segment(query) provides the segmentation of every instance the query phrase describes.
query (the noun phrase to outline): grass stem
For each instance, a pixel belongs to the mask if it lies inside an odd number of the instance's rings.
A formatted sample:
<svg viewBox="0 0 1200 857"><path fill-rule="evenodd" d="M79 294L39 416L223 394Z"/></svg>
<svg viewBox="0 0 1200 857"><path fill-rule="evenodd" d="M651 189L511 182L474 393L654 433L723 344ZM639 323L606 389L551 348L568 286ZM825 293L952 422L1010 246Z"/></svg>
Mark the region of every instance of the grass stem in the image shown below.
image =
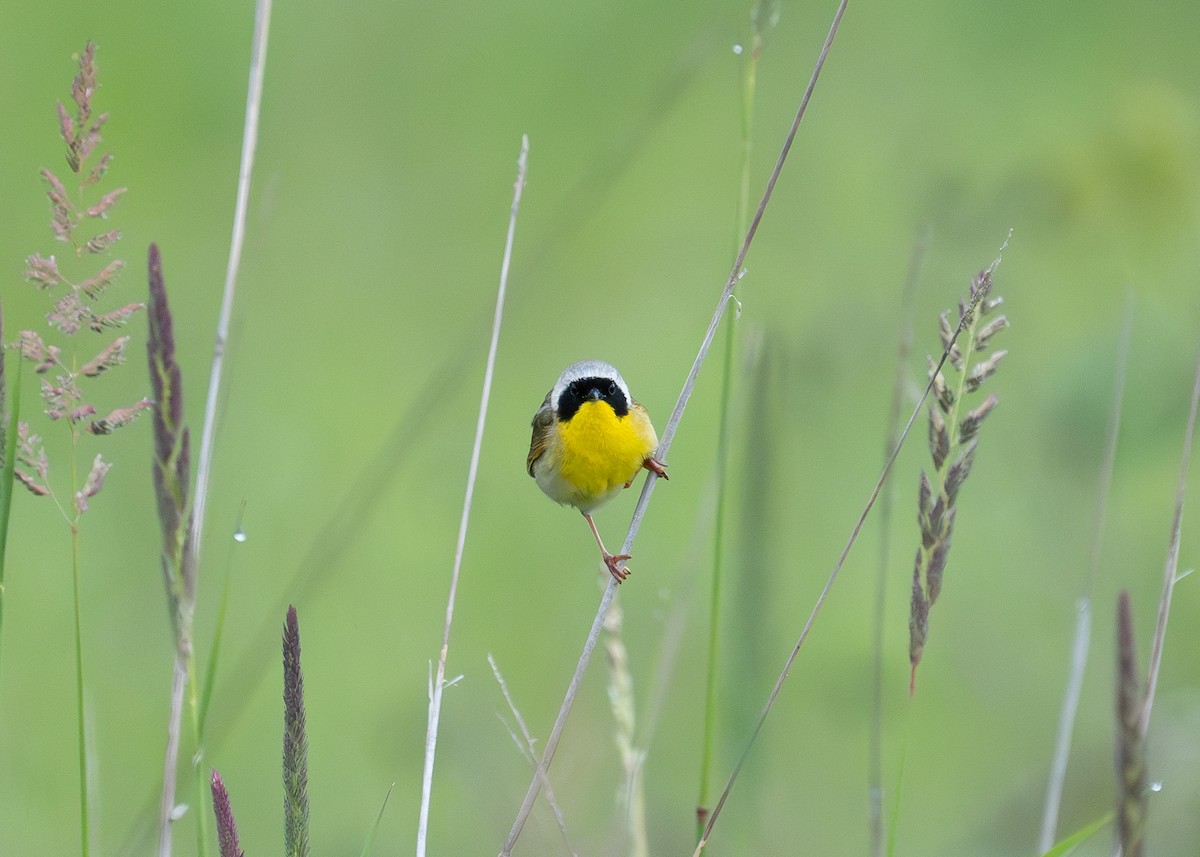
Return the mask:
<svg viewBox="0 0 1200 857"><path fill-rule="evenodd" d="M171 852L171 828L175 814L175 796L177 763L181 741L180 728L184 699L184 689L187 678L187 662L181 646L176 652L173 661L167 743L165 750L163 785L159 808L159 836L156 854L160 857L168 857Z"/></svg>
<svg viewBox="0 0 1200 857"><path fill-rule="evenodd" d="M537 764L536 742L517 706L511 694L506 681L493 656L490 652L487 659L497 683L513 717L520 734L519 748L527 760L536 768ZM543 780L547 800L561 833L565 850L573 857L578 857L578 853L571 845L566 827L565 818L554 794L553 788L547 776ZM513 733L514 742L518 737Z"/></svg>
<svg viewBox="0 0 1200 857"><path fill-rule="evenodd" d="M736 313L726 315L725 347L723 357L715 469L716 506L714 528L703 733L698 798L696 811L697 837L701 834L706 817L716 732L717 665L720 639L721 587L724 567L729 445L729 428L733 378L733 357L736 345ZM761 33L756 30L752 35L752 45L744 68L741 91L741 162L735 226L735 241L746 233L749 212L753 112L757 75L757 64L762 52L763 42ZM752 22L757 22L757 16L752 15Z"/></svg>
<svg viewBox="0 0 1200 857"><path fill-rule="evenodd" d="M229 256L218 323L216 331L198 460L194 499L194 513L191 526L190 544L193 555L191 568L198 569L216 430L216 422L225 355L245 235L249 195L258 136L260 111L265 70L272 0L257 0L243 132L242 146Z"/></svg>
<svg viewBox="0 0 1200 857"><path fill-rule="evenodd" d="M195 750L192 760L192 769L194 782L195 798L197 853L200 857L206 857L208 850L207 824L203 823L205 801L211 799L211 786L205 774L205 753L201 732L199 694L194 647L189 643L187 648L188 662L186 667L187 685L187 705L190 716L193 744Z"/></svg>
<svg viewBox="0 0 1200 857"><path fill-rule="evenodd" d="M1140 735L1144 739L1147 733L1161 665L1167 624L1174 586L1178 578L1178 564L1183 512L1194 431L1200 399L1200 357L1198 357L1182 454L1175 502L1175 506L1167 555L1164 567L1163 587L1160 599L1148 671L1145 697L1138 724Z"/></svg>
<svg viewBox="0 0 1200 857"><path fill-rule="evenodd" d="M447 601L442 641L435 678L430 691L416 848L417 857L426 855L433 772L450 637L457 591L491 390L519 207L526 179L529 139L523 135L502 261L491 335L472 451Z"/></svg>
<svg viewBox="0 0 1200 857"><path fill-rule="evenodd" d="M890 536L893 491L884 491L879 499L879 563L872 620L872 665L870 722L868 737L868 819L873 857L883 857L885 850L883 812L882 762L884 632L888 569L891 561ZM886 458L896 446L899 422L908 383L907 365L912 343L912 307L929 241L929 229L924 228L912 248L900 302L900 322L893 387L885 431L884 454Z"/></svg>
<svg viewBox="0 0 1200 857"><path fill-rule="evenodd" d="M12 501L18 436L19 432L18 423L20 411L21 367L18 361L14 382L11 387L11 397L0 400L0 410L6 405L8 409L0 414L0 419L4 423L3 450L4 458L0 470L0 644L3 639L3 611L5 599L4 576L8 531ZM4 380L3 367L4 355L0 353L0 380ZM0 335L2 335L2 322L0 322Z"/></svg>
<svg viewBox="0 0 1200 857"><path fill-rule="evenodd" d="M88 763L89 753L86 724L85 683L83 653L80 587L79 524L77 517L71 524L72 581L74 638L75 650L77 718L78 724L78 745L80 788L80 809L81 857L88 857L90 846L89 811L89 778ZM74 471L74 456L71 463Z"/></svg>
<svg viewBox="0 0 1200 857"><path fill-rule="evenodd" d="M1074 725L1082 690L1083 676L1088 658L1092 621L1091 594L1100 564L1107 505L1113 476L1124 394L1133 318L1132 293L1127 301L1123 328L1117 351L1113 400L1109 415L1105 455L1101 466L1099 496L1093 531L1093 539L1083 592L1077 601L1076 625L1067 684L1062 705L1049 777L1037 852L1042 853L1051 850L1056 840L1062 793L1064 787Z"/></svg>

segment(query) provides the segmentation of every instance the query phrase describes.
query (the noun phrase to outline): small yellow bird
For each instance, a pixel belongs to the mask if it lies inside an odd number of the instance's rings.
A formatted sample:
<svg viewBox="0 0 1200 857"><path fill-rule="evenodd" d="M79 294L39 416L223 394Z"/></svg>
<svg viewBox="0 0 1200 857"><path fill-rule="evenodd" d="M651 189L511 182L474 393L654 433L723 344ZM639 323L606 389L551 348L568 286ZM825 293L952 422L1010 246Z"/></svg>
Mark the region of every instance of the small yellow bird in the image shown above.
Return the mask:
<svg viewBox="0 0 1200 857"><path fill-rule="evenodd" d="M582 361L566 367L532 419L531 443L526 468L543 492L560 504L575 506L584 515L601 550L604 563L619 584L630 572L620 564L631 557L625 554L612 555L606 550L590 513L630 486L642 467L665 479L665 465L653 456L659 441L645 408L631 397L628 387L616 367L601 361Z"/></svg>

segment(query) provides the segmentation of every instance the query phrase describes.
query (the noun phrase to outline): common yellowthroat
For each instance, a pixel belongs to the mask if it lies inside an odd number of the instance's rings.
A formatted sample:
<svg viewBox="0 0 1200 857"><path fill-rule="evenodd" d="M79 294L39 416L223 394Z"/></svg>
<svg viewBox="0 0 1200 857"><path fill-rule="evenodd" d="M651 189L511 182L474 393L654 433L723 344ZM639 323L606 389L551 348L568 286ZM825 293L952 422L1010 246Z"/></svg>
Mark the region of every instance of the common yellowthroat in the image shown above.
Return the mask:
<svg viewBox="0 0 1200 857"><path fill-rule="evenodd" d="M532 419L531 443L526 468L543 492L560 504L575 506L584 516L601 550L604 563L619 584L630 574L621 563L631 557L626 554L609 554L590 514L630 485L642 467L665 479L665 465L653 456L659 441L645 408L633 399L625 382L614 366L601 361L582 361L566 367Z"/></svg>

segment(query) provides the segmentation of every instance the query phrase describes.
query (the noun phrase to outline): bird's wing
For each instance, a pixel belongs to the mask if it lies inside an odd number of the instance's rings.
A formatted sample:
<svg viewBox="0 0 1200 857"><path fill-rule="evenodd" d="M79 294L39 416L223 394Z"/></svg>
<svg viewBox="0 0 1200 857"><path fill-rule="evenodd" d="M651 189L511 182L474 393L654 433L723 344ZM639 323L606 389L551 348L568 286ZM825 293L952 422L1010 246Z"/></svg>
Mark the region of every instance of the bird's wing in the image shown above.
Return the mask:
<svg viewBox="0 0 1200 857"><path fill-rule="evenodd" d="M546 396L541 406L535 414L532 421L532 434L530 447L527 459L527 470L530 476L534 476L534 465L537 460L544 452L549 441L550 433L555 421L554 412L551 403L551 390Z"/></svg>
<svg viewBox="0 0 1200 857"><path fill-rule="evenodd" d="M653 455L659 444L658 438L647 411L644 406L634 401L631 412L634 418L633 423L636 430L650 450L648 454Z"/></svg>

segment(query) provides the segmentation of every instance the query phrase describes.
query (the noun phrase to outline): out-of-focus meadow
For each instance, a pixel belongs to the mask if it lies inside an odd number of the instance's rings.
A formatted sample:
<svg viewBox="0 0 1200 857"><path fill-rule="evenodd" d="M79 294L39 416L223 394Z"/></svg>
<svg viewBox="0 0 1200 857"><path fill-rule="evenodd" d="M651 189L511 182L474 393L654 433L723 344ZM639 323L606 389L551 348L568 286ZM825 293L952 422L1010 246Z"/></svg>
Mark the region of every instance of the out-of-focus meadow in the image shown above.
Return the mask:
<svg viewBox="0 0 1200 857"><path fill-rule="evenodd" d="M531 776L504 726L508 713L485 659L492 652L535 736L547 735L599 598L595 548L579 515L549 503L523 471L531 414L566 363L593 356L616 363L660 427L668 417L734 256L743 56L732 49L749 38L750 2L618 3L276 3L247 236L221 408L197 618L200 653L207 655L224 578L232 593L204 763L222 771L248 854L281 848L279 632L288 602L297 604L303 634L314 852L356 854L390 783L396 783L373 853L408 853L415 836L429 664L436 660L520 137L530 135L529 167L455 621L439 750L429 837L434 854L496 853ZM930 237L915 303L908 409L938 341L936 320L1013 233L994 281L1012 325L997 344L1011 352L988 387L1001 401L984 426L914 698L908 698L908 613L918 471L929 464L922 420L896 465L885 637L884 784L889 815L900 784L896 854L1032 855L1089 553L1123 312L1133 300L1129 381L1094 594L1095 628L1064 799L1063 834L1113 806L1113 617L1117 591L1130 589L1142 661L1153 630L1200 327L1200 8L1196 3L925 3L852 2L740 283L715 778L723 782L880 470L909 254L925 229ZM122 3L5 3L0 9L0 263L5 333L45 328L46 296L21 280L26 255L57 253L39 168L63 163L54 102L68 99L74 52L96 40L111 186L130 188L110 219L128 265L112 301L144 300L146 245L160 244L175 319L189 423L198 437L233 211L253 15L251 3ZM172 653L150 479L150 419L104 439L84 438L81 461L101 450L115 464L81 527L83 622L99 854L147 854L162 765ZM670 482L657 486L620 599L641 730L651 853L691 854L701 735L720 359L707 365L670 453ZM715 829L715 854L865 854L868 848L866 779L872 609L881 532L870 519ZM78 785L68 529L50 501L19 493L11 521L0 665L0 854L77 854ZM1149 844L1157 855L1193 855L1200 832L1200 592L1189 577L1176 590L1150 740ZM550 775L580 853L623 853L618 766L603 657L592 663ZM761 192L835 9L833 3L786 3L765 40L754 107L752 197ZM128 364L99 379L97 396L113 407L147 395L144 318L135 320ZM26 366L24 411L51 442L52 478L67 469L62 426L46 424ZM561 853L558 829L540 804L516 853ZM631 490L596 516L609 544L619 543L635 500ZM1181 568L1196 565L1195 487L1183 530ZM194 818L178 823L175 854L195 853ZM658 667L676 632L679 653L665 674ZM1082 853L1109 853L1107 828ZM244 503L245 543L232 539Z"/></svg>

